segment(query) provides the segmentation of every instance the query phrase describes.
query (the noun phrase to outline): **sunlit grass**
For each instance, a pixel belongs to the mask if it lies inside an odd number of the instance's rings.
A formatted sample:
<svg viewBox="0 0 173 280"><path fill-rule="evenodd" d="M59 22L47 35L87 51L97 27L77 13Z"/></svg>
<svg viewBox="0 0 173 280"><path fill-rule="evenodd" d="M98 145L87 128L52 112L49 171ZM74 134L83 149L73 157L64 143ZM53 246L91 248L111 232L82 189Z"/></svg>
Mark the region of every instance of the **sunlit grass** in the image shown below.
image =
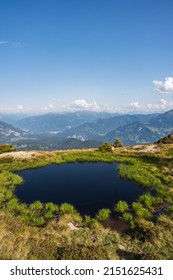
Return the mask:
<svg viewBox="0 0 173 280"><path fill-rule="evenodd" d="M111 152L101 152L97 150L91 150L43 152L28 158L14 158L9 155L0 158L0 205L1 209L0 214L0 259L80 259L84 258L89 259L128 259L133 258L148 259L171 259L173 256L173 244L172 240L173 228L172 216L173 190L173 165L172 161L173 151L173 145L161 145L157 152L153 153L149 152L136 151L133 147L122 148L118 148ZM130 226L131 232L122 235L109 229L105 229L100 223L102 220L109 219L110 209L100 209L100 211L95 219L88 216L83 217L75 210L73 206L68 204L56 205L51 202L44 204L38 201L29 205L19 202L14 195L15 188L20 186L22 182L22 178L12 172L32 168L37 168L51 164L57 164L72 163L75 162L116 162L120 163L118 170L120 176L126 179L135 181L146 189L147 193L143 195L131 205L126 205L122 203L117 206L122 217ZM80 229L77 231L71 231L67 224L70 222ZM157 216L153 216L160 205L166 208ZM151 189L153 192L152 196L150 193Z"/></svg>

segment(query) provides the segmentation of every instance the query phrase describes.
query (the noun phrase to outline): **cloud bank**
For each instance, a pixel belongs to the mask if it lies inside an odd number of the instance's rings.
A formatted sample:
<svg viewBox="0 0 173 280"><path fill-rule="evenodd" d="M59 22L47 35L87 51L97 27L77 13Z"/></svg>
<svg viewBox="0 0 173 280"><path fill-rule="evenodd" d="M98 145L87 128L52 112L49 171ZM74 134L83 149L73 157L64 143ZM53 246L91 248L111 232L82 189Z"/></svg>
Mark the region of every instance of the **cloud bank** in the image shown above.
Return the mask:
<svg viewBox="0 0 173 280"><path fill-rule="evenodd" d="M153 81L154 87L154 91L159 92L157 93L168 94L172 94L173 92L173 77L167 77L163 80L165 81L155 80Z"/></svg>
<svg viewBox="0 0 173 280"><path fill-rule="evenodd" d="M173 102L171 101L167 101L164 99L162 99L158 102L160 103L155 103L153 104L149 103L145 105L140 104L140 102L139 101L133 102L130 103L129 108L129 109L137 111L146 112L160 111L172 109L173 105Z"/></svg>
<svg viewBox="0 0 173 280"><path fill-rule="evenodd" d="M93 111L97 111L110 110L111 108L110 106L106 105L100 105L95 101L89 102L84 99L77 99L68 104L63 105L63 109L69 111L76 111L80 110Z"/></svg>

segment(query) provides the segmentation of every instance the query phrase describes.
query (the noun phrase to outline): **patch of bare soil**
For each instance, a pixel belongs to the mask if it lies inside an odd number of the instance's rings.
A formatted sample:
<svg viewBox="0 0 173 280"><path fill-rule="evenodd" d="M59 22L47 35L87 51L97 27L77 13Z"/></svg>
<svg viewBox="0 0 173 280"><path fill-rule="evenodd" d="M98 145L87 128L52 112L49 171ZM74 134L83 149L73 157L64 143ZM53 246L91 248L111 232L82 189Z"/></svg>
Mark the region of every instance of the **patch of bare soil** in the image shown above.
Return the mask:
<svg viewBox="0 0 173 280"><path fill-rule="evenodd" d="M160 147L158 145L154 144L147 144L145 145L135 145L131 147L134 151L142 152L146 152L147 154L147 152L154 153L160 150Z"/></svg>
<svg viewBox="0 0 173 280"><path fill-rule="evenodd" d="M108 220L103 223L103 226L106 228L110 228L111 230L115 230L120 233L125 232L128 228L129 230L129 226L128 225L121 217L117 216L111 216Z"/></svg>
<svg viewBox="0 0 173 280"><path fill-rule="evenodd" d="M41 155L42 153L38 151L17 151L15 152L11 152L0 154L0 158L8 156L16 158L30 158L34 156Z"/></svg>

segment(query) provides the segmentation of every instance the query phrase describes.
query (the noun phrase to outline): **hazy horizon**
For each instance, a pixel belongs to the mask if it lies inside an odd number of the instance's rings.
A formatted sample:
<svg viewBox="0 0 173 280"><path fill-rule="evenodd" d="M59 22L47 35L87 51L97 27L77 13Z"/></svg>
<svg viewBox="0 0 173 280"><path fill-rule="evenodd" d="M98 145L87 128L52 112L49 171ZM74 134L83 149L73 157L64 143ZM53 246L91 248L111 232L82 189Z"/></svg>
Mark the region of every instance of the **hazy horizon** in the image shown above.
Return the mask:
<svg viewBox="0 0 173 280"><path fill-rule="evenodd" d="M130 111L123 111L119 112L107 111L103 110L101 111L97 111L85 110L79 109L81 110L63 111L53 111L55 112L49 111L44 112L42 111L38 111L26 112L16 111L0 112L0 121L2 116L15 116L21 118L23 118L33 116L38 116L52 114L58 114L63 115L67 114L84 113L92 114L93 113L100 114L104 113L110 115L116 115L114 116L122 115L122 116L127 114L128 115L135 115L139 114L143 115L154 114L162 114L169 111L173 110L173 109L168 109L152 111L136 111L138 110Z"/></svg>

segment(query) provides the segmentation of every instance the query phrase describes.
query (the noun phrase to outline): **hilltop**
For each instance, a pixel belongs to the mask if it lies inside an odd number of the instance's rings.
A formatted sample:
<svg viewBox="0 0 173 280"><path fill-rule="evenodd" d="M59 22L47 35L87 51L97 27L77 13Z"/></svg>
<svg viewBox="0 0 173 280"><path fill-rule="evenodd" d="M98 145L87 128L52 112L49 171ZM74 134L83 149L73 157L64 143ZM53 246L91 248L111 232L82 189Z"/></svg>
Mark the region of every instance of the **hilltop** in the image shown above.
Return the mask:
<svg viewBox="0 0 173 280"><path fill-rule="evenodd" d="M156 143L161 144L173 144L173 134L169 134L169 135L158 140Z"/></svg>

